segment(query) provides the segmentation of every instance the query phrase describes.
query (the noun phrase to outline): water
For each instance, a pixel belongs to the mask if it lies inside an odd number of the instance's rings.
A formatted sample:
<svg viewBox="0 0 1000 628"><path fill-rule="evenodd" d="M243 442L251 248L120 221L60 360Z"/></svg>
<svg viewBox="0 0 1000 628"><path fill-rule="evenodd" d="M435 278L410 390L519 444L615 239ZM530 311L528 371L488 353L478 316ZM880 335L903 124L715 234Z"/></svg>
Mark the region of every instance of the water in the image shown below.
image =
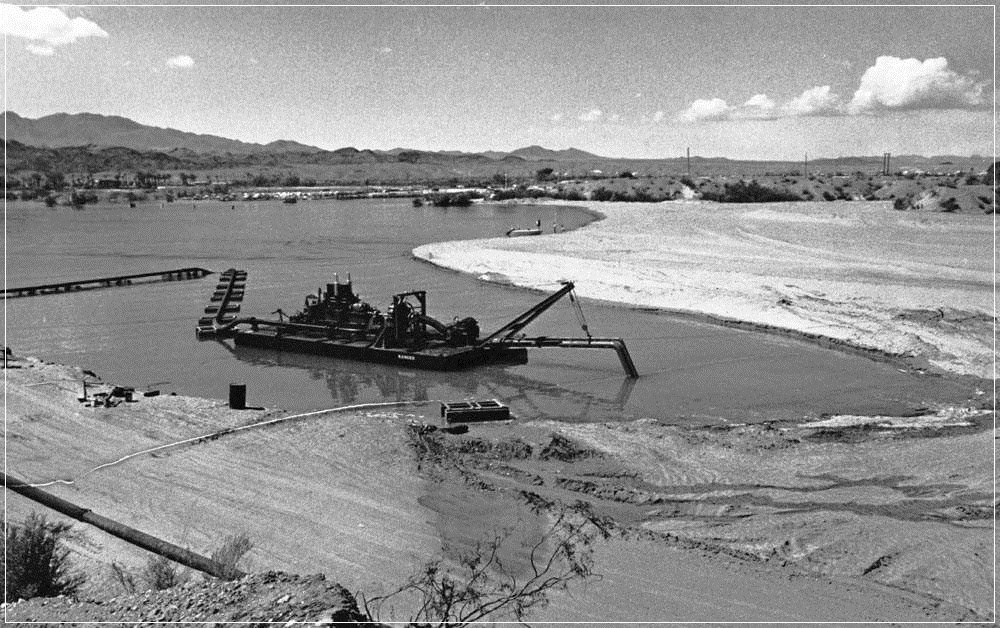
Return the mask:
<svg viewBox="0 0 1000 628"><path fill-rule="evenodd" d="M441 373L236 347L230 342L197 342L193 329L218 279L211 275L203 279L8 300L6 306L7 342L16 353L89 368L111 383L225 400L230 382L246 383L249 405L305 410L379 401L496 398L509 402L516 416L591 421L652 417L671 422L744 421L799 418L827 413L893 413L941 402L962 402L973 394L972 384L900 372L896 367L786 338L719 327L656 313L584 302L590 330L596 336L624 337L642 377L626 379L613 351L529 350L528 365L484 367L457 373ZM410 252L416 246L434 241L499 236L512 226L560 223L571 229L592 220L582 209L483 204L467 208L413 207L405 200L224 203L214 202L88 206L84 211L15 202L7 208L7 282L11 287L196 266L218 271L231 267L248 269L247 291L241 314L268 317L279 307L289 313L300 308L305 294L349 272L361 297L384 311L397 291L427 290L429 314L447 322L455 316L476 316L485 335L544 298L540 294L482 282L414 260ZM584 335L566 298L526 328L530 335Z"/></svg>

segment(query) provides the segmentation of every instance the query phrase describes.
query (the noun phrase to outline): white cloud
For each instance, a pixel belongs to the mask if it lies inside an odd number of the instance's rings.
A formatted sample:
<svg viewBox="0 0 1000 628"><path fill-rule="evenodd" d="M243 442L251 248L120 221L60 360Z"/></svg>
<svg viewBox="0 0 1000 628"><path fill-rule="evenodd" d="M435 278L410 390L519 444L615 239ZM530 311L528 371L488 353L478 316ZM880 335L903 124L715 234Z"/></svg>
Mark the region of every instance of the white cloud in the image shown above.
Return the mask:
<svg viewBox="0 0 1000 628"><path fill-rule="evenodd" d="M560 122L563 118L563 114L561 113L554 113L549 119L553 122Z"/></svg>
<svg viewBox="0 0 1000 628"><path fill-rule="evenodd" d="M54 49L54 47L73 43L78 39L89 37L109 37L108 33L93 22L82 17L70 18L60 9L49 7L39 7L29 10L24 10L17 6L6 4L0 4L0 32L6 35L41 42L47 45L36 45L30 50L36 54L52 54L44 51Z"/></svg>
<svg viewBox="0 0 1000 628"><path fill-rule="evenodd" d="M835 116L873 114L892 110L954 109L974 109L985 104L984 93L989 83L976 81L970 76L963 76L949 69L945 58L936 58L923 61L883 56L864 72L858 88L850 102L832 91L829 85L812 87L780 105L764 94L754 95L741 105L731 106L719 98L695 100L689 107L678 114L677 119L684 122L755 119L760 120L809 116Z"/></svg>
<svg viewBox="0 0 1000 628"><path fill-rule="evenodd" d="M187 55L179 55L167 59L166 64L167 66L177 68L190 68L194 66L195 62L193 58Z"/></svg>
<svg viewBox="0 0 1000 628"><path fill-rule="evenodd" d="M666 118L666 114L662 111L656 111L652 117L653 122L657 123L662 122Z"/></svg>
<svg viewBox="0 0 1000 628"><path fill-rule="evenodd" d="M578 120L585 122L594 122L599 120L603 117L603 112L599 109L593 109L578 116Z"/></svg>
<svg viewBox="0 0 1000 628"><path fill-rule="evenodd" d="M731 108L727 104L725 100L718 98L711 99L697 99L685 110L681 112L678 116L680 120L688 122L693 122L713 120L722 120L728 118L731 112Z"/></svg>
<svg viewBox="0 0 1000 628"><path fill-rule="evenodd" d="M983 104L985 83L978 83L949 69L947 60L943 57L928 59L922 62L915 58L905 59L889 56L877 57L875 65L868 68L861 78L860 85L847 109L852 113L868 113L889 109L934 109L975 107Z"/></svg>
<svg viewBox="0 0 1000 628"><path fill-rule="evenodd" d="M831 89L829 85L810 88L797 97L792 99L782 106L782 112L788 116L837 115L842 112L842 100L838 95L831 93Z"/></svg>
<svg viewBox="0 0 1000 628"><path fill-rule="evenodd" d="M732 108L729 117L739 119L770 119L775 117L775 113L776 105L775 101L764 94L758 94L753 96L744 103L739 108Z"/></svg>
<svg viewBox="0 0 1000 628"><path fill-rule="evenodd" d="M27 44L26 49L33 54L41 56L53 56L55 53L54 47L42 45L32 44Z"/></svg>
<svg viewBox="0 0 1000 628"><path fill-rule="evenodd" d="M387 56L392 54L393 50L391 47L385 46L378 49L378 53L383 56Z"/></svg>

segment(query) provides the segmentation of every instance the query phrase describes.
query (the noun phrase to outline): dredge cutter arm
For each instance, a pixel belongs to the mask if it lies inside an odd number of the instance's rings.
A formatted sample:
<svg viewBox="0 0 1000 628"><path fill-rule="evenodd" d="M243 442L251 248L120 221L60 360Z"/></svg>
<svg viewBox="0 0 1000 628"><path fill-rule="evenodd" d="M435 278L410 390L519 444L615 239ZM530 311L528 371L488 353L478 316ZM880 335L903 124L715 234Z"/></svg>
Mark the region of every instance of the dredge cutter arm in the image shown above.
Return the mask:
<svg viewBox="0 0 1000 628"><path fill-rule="evenodd" d="M480 342L480 346L497 345L516 347L545 347L614 349L628 377L635 378L639 376L638 372L623 339L619 338L591 338L585 324L584 329L588 338L544 337L529 338L523 337L515 338L514 336L568 293L573 300L574 283L565 281L560 289L514 319ZM578 301L574 300L574 305L579 308Z"/></svg>

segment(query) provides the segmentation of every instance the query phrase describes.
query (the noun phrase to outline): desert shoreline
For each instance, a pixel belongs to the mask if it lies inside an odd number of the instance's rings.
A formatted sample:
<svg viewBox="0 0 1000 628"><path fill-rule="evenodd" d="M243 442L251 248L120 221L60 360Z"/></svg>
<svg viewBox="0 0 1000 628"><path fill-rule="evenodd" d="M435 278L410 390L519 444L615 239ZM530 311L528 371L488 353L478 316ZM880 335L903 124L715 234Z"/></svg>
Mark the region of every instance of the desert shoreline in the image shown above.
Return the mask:
<svg viewBox="0 0 1000 628"><path fill-rule="evenodd" d="M730 205L696 201L671 201L660 203L619 203L573 202L573 206L601 216L598 220L573 231L526 238L493 238L427 244L413 250L414 258L441 268L475 276L481 280L545 293L557 287L560 273L573 280L580 296L612 306L653 311L710 324L785 336L899 365L943 375L995 380L995 356L992 349L992 268L980 261L966 269L948 267L952 260L937 259L930 268L957 275L943 278L940 286L914 284L910 275L921 269L917 260L903 260L902 268L886 271L894 293L881 295L873 280L852 283L847 273L852 262L837 258L836 242L814 252L797 251L785 259L802 267L788 273L775 272L776 261L768 260L763 274L744 270L758 258L769 241L752 242L759 232L730 238L724 228L743 229L743 215L774 213L763 217L764 231L769 220L783 226L809 220L847 223L843 238L866 228L864 212L871 210L880 221L899 219L946 221L952 216L898 213L882 202L790 203ZM670 251L689 232L701 237L695 245L709 246L714 239L733 244L738 249L714 264L702 250ZM975 235L974 247L991 252L993 230L990 217L974 216L971 220L980 222L955 236ZM666 225L657 230L656 217L664 212L682 212L691 222L679 233L669 233ZM732 220L698 222L697 212L735 214ZM802 271L832 270L837 276L831 281ZM860 271L869 272L882 260L877 257L862 264ZM630 237L650 236L630 250ZM782 235L787 240L799 235L794 226ZM675 267L682 276L674 279L666 270ZM726 262L742 268L724 273ZM853 288L862 291L858 298L850 294ZM589 262L597 268L578 269ZM965 229L971 218L961 217ZM663 242L648 242L660 236Z"/></svg>

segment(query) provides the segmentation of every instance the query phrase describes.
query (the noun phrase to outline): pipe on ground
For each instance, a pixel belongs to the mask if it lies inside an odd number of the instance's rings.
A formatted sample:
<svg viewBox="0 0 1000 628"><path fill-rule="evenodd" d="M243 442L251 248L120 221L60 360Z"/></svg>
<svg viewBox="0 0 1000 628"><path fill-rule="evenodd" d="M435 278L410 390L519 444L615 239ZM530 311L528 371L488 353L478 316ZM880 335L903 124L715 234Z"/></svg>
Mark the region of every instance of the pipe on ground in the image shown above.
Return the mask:
<svg viewBox="0 0 1000 628"><path fill-rule="evenodd" d="M229 580L244 576L245 573L237 569L227 567L215 561L168 542L95 513L23 482L4 473L0 473L3 477L5 488L74 519L85 522L127 542L183 565L221 579Z"/></svg>

